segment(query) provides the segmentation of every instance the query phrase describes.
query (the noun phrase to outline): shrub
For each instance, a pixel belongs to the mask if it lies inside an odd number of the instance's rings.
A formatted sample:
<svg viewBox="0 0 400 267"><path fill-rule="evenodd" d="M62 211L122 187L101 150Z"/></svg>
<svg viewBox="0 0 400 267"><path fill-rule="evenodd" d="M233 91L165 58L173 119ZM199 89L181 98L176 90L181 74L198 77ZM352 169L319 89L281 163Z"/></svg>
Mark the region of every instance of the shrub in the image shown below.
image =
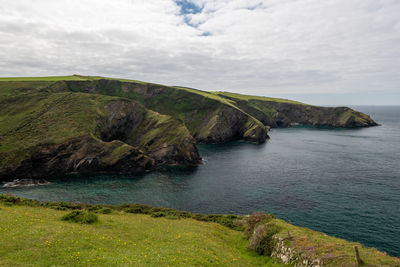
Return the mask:
<svg viewBox="0 0 400 267"><path fill-rule="evenodd" d="M90 212L78 210L77 211L73 211L64 215L61 219L64 221L66 221L84 224L92 224L96 222L98 222L98 216L95 214Z"/></svg>
<svg viewBox="0 0 400 267"><path fill-rule="evenodd" d="M123 209L122 210L128 213L143 214L148 214L152 212L152 207L140 204L135 204L129 205L123 205L119 207Z"/></svg>
<svg viewBox="0 0 400 267"><path fill-rule="evenodd" d="M21 199L15 196L11 195L1 195L0 198L4 205L10 206L12 205L19 204L21 201Z"/></svg>
<svg viewBox="0 0 400 267"><path fill-rule="evenodd" d="M270 256L272 253L275 246L275 242L276 242L273 236L280 231L280 228L276 225L272 223L268 223L270 224L265 224L257 226L254 231L250 239L249 248L249 249L254 251L259 254L262 255Z"/></svg>
<svg viewBox="0 0 400 267"><path fill-rule="evenodd" d="M164 217L167 215L163 212L154 212L149 216L153 217L157 217L155 218L160 217Z"/></svg>
<svg viewBox="0 0 400 267"><path fill-rule="evenodd" d="M54 203L49 203L48 206L50 208L58 210L79 210L83 208L78 204L74 204L63 202L56 202Z"/></svg>
<svg viewBox="0 0 400 267"><path fill-rule="evenodd" d="M249 238L252 236L254 230L258 225L268 223L271 219L275 218L271 215L260 212L258 213L254 213L245 218L245 222L246 226L245 233L248 239Z"/></svg>
<svg viewBox="0 0 400 267"><path fill-rule="evenodd" d="M88 208L88 211L96 213L106 214L110 214L112 213L112 209L108 207L106 207L99 205L95 205L97 206L92 206Z"/></svg>
<svg viewBox="0 0 400 267"><path fill-rule="evenodd" d="M236 219L237 221L237 216L233 215L224 215L226 216L222 216L216 220L216 222L227 227L232 229L236 229L237 227L235 223Z"/></svg>
<svg viewBox="0 0 400 267"><path fill-rule="evenodd" d="M113 211L109 208L103 208L99 210L98 213L107 214L111 214L112 212Z"/></svg>

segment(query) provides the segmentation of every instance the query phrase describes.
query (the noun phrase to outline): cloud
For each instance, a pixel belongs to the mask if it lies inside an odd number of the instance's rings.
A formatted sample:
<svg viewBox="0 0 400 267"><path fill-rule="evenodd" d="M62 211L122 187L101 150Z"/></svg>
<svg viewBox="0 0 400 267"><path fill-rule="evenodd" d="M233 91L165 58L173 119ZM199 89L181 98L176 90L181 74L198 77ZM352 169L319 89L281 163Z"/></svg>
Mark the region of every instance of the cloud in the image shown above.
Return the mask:
<svg viewBox="0 0 400 267"><path fill-rule="evenodd" d="M203 89L225 90L262 95L272 94L353 93L370 91L391 92L400 90L400 4L398 0L238 0L151 0L118 0L114 1L96 0L38 0L34 2L27 0L0 1L0 76L60 75L76 73L130 78L167 84L182 85Z"/></svg>

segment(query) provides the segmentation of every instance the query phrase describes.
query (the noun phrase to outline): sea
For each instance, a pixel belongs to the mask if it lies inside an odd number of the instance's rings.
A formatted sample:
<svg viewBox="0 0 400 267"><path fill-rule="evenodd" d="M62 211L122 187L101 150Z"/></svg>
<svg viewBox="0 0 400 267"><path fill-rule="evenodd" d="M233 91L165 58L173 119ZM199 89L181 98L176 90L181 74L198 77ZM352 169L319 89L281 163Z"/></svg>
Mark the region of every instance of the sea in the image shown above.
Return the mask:
<svg viewBox="0 0 400 267"><path fill-rule="evenodd" d="M7 193L27 198L48 201L62 201L101 204L139 203L200 213L213 214L248 214L260 211L270 213L290 223L323 232L330 235L361 243L367 246L375 247L394 256L400 256L400 106L357 106L353 108L368 114L381 125L377 127L354 129L319 128L311 127L295 127L270 130L270 139L264 144L259 145L243 142L232 142L220 145L200 145L199 150L205 163L195 168L172 167L140 175L102 175L90 176L74 175L51 177L49 185L9 188L0 186L0 193Z"/></svg>

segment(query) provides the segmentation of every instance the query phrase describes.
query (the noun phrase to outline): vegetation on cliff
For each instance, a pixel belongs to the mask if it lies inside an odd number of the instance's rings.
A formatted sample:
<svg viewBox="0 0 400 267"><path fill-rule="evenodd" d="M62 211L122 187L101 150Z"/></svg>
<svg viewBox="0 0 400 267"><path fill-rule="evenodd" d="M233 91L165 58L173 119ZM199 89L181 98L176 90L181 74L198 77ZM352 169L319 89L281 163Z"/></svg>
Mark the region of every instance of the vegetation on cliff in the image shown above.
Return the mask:
<svg viewBox="0 0 400 267"><path fill-rule="evenodd" d="M182 87L173 87L130 80L74 75L74 76L18 78L0 78L0 179L19 177L41 177L60 173L79 172L83 173L106 172L138 172L155 169L163 165L180 164L195 166L201 162L195 143L222 143L233 140L244 140L259 143L264 142L268 137L267 132L270 127L288 126L295 124L341 127L362 127L376 125L368 116L348 108L336 108L316 107L289 100L251 96L222 92L208 92Z"/></svg>
<svg viewBox="0 0 400 267"><path fill-rule="evenodd" d="M77 172L100 172L104 171L121 172L133 172L150 170L164 164L176 164L197 165L200 160L194 140L183 123L171 117L147 109L137 102L120 97L64 91L52 82L44 81L36 82L0 82L0 177L11 177L18 176L40 177L58 173Z"/></svg>

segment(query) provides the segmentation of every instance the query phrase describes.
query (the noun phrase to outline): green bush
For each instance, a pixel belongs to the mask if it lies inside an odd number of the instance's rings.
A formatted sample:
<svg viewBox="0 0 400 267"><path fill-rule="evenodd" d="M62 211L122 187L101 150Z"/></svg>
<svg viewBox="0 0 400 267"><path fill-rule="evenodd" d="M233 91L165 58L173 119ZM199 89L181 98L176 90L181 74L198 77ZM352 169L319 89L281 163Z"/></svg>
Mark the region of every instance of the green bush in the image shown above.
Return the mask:
<svg viewBox="0 0 400 267"><path fill-rule="evenodd" d="M270 224L266 224L258 225L255 229L250 239L249 248L249 249L254 251L259 254L262 255L270 256L272 253L276 242L273 236L281 230L278 226L272 223L268 223Z"/></svg>
<svg viewBox="0 0 400 267"><path fill-rule="evenodd" d="M111 214L112 212L113 211L109 208L103 208L99 210L98 213L105 214Z"/></svg>
<svg viewBox="0 0 400 267"><path fill-rule="evenodd" d="M274 218L273 215L267 214L260 212L258 213L254 213L245 218L245 226L246 224L245 233L248 238L250 238L253 234L254 229L258 226L258 225L267 223L272 219Z"/></svg>
<svg viewBox="0 0 400 267"><path fill-rule="evenodd" d="M246 222L243 216L212 214L210 215L198 214L166 208L153 207L142 204L125 204L117 206L107 205L95 205L74 203L58 202L43 202L35 200L21 198L10 195L4 195L0 194L0 202L5 205L20 205L36 207L37 206L60 210L81 211L85 210L93 213L108 214L112 213L114 211L120 211L128 213L141 214L146 214L155 217L166 217L174 219L191 218L195 220L218 223L233 229L242 231Z"/></svg>
<svg viewBox="0 0 400 267"><path fill-rule="evenodd" d="M89 212L80 210L76 210L66 214L61 218L63 221L67 221L72 222L84 224L92 224L96 222L98 222L98 217L96 214Z"/></svg>
<svg viewBox="0 0 400 267"><path fill-rule="evenodd" d="M152 211L152 207L144 205L138 204L133 204L129 205L123 205L119 207L124 211L128 213L143 214L150 214Z"/></svg>
<svg viewBox="0 0 400 267"><path fill-rule="evenodd" d="M153 214L152 212L150 216L153 217L157 217L155 218L160 217L164 217L167 215L163 212L154 212Z"/></svg>
<svg viewBox="0 0 400 267"><path fill-rule="evenodd" d="M63 202L57 202L53 203L48 203L47 207L58 210L78 210L83 209L81 208L83 207L78 204L74 204Z"/></svg>
<svg viewBox="0 0 400 267"><path fill-rule="evenodd" d="M21 202L20 198L17 197L12 195L2 195L0 196L1 202L5 205L9 206L13 205L18 204Z"/></svg>

